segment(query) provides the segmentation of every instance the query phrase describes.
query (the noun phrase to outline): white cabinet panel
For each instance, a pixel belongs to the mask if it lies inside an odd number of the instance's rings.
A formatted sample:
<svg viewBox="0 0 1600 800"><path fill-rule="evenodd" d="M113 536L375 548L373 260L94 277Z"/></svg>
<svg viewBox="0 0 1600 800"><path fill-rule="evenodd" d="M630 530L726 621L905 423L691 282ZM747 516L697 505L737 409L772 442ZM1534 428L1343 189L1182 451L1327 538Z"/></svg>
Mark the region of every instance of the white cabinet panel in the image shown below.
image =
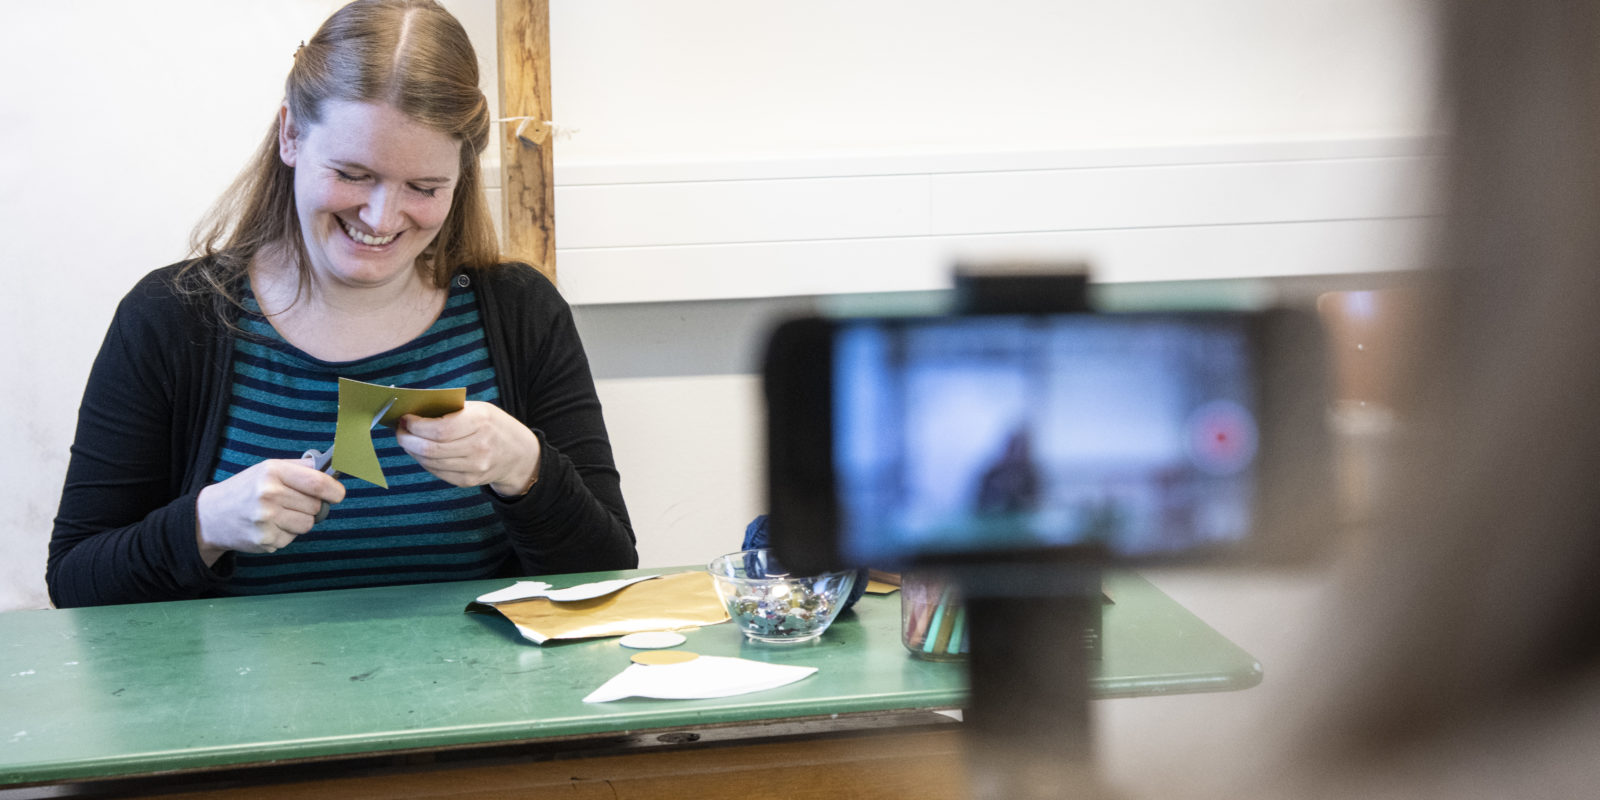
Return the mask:
<svg viewBox="0 0 1600 800"><path fill-rule="evenodd" d="M948 289L951 267L960 260L1046 259L1089 263L1096 282L1129 282L1404 271L1420 265L1432 221L1424 218L1291 223L848 240L833 240L566 251L558 254L560 283L568 301L578 304L625 303Z"/></svg>
<svg viewBox="0 0 1600 800"><path fill-rule="evenodd" d="M859 238L870 236L922 235L928 232L928 177L916 175L761 180L727 180L556 187L557 248L660 246L689 244Z"/></svg>
<svg viewBox="0 0 1600 800"><path fill-rule="evenodd" d="M1430 212L1427 191L1430 162L1416 159L1345 159L1335 160L1210 164L976 173L932 176L932 234L952 234L1240 224L1423 216Z"/></svg>
<svg viewBox="0 0 1600 800"><path fill-rule="evenodd" d="M729 162L567 170L564 176L596 181L557 187L557 268L563 288L572 303L625 303L939 289L947 287L956 261L1017 258L1087 262L1100 282L1257 277L1404 271L1421 265L1434 216L1441 161L1427 143L1351 141L1022 154L982 153L786 163Z"/></svg>

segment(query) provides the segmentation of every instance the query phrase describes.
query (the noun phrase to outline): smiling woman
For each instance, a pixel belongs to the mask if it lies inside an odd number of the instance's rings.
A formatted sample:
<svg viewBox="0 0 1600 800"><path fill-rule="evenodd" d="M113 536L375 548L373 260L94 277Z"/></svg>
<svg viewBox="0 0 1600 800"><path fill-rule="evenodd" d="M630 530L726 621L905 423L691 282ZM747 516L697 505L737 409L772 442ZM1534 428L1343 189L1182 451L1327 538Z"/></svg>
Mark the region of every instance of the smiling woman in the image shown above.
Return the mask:
<svg viewBox="0 0 1600 800"><path fill-rule="evenodd" d="M280 122L280 154L285 165L296 167L295 184L301 228L320 252L309 254L314 276L339 279L335 255L350 249L336 246L331 232L338 229L358 248L347 254L358 258L381 255L388 264L380 283L412 271L424 248L433 241L451 208L450 190L458 180L460 143L445 134L422 125L389 105L339 100L326 101L323 122L297 122L285 106ZM389 248L403 234L407 234L398 249ZM347 279L359 283L368 282L352 276Z"/></svg>
<svg viewBox="0 0 1600 800"><path fill-rule="evenodd" d="M282 163L294 169L294 188L304 261L287 248L266 248L256 254L252 277L263 309L285 339L311 354L330 360L347 360L383 351L415 338L437 314L444 293L419 268L452 210L451 189L458 183L460 143L443 133L423 125L387 104L331 99L323 104L321 122L298 122L286 104L280 116L279 152ZM357 326L332 340L322 334L334 307L368 309Z"/></svg>
<svg viewBox="0 0 1600 800"><path fill-rule="evenodd" d="M491 125L473 50L457 20L431 0L358 0L337 11L297 53L281 106L251 163L197 230L195 258L149 274L121 303L88 380L45 573L53 602L62 606L634 567L634 540L588 363L567 306L549 282L527 264L500 264L477 166ZM373 437L391 487L339 482L298 455L333 440L339 377L412 388L467 387L461 410L432 420L409 415ZM316 517L324 502L335 507L325 522Z"/></svg>

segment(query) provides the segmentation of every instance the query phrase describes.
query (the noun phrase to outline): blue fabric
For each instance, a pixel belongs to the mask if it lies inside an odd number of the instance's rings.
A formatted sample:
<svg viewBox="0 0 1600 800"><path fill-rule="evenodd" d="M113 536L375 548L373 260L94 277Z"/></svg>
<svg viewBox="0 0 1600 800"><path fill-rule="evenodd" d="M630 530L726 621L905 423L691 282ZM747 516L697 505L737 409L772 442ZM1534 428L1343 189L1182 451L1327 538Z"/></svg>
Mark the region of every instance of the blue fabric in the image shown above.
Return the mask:
<svg viewBox="0 0 1600 800"><path fill-rule="evenodd" d="M768 525L768 515L758 515L746 528L741 549L745 550L770 547L770 537ZM841 611L848 611L863 595L869 579L868 570L863 569L858 571L850 593Z"/></svg>
<svg viewBox="0 0 1600 800"><path fill-rule="evenodd" d="M372 431L373 444L390 486L386 489L355 478L344 478L348 493L326 520L296 540L293 547L273 554L235 554L235 572L221 593L250 594L495 577L510 556L511 546L504 526L486 494L476 487L454 487L431 475L397 445L394 428L380 426ZM378 384L419 388L466 386L468 399L498 403L499 396L473 289L453 283L443 312L425 333L395 349L366 358L338 363L322 361L289 344L261 314L255 297L246 291L239 325L248 335L235 342L231 398L221 454L212 479L219 483L265 458L295 458L310 447L326 448L333 441L340 376Z"/></svg>

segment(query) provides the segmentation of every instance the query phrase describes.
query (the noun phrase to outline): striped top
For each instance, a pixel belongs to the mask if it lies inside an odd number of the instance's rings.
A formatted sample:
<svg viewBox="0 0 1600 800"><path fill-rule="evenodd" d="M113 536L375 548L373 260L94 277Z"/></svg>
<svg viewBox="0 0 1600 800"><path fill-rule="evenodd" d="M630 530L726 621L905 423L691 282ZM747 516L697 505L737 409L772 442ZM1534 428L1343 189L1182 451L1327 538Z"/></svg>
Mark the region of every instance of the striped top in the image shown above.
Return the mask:
<svg viewBox="0 0 1600 800"><path fill-rule="evenodd" d="M430 475L398 446L393 429L381 426L372 432L373 443L389 485L388 490L347 475L341 478L348 493L323 522L274 554L235 553L235 570L225 591L234 594L256 594L492 577L511 551L502 523L479 487L456 488ZM299 458L306 449L331 447L336 427L338 377L409 388L466 387L468 400L498 402L498 393L472 288L452 284L443 313L423 335L393 350L350 362L322 362L288 343L260 314L256 299L247 292L240 326L248 335L236 337L230 401L222 451L212 480L221 481L267 458Z"/></svg>

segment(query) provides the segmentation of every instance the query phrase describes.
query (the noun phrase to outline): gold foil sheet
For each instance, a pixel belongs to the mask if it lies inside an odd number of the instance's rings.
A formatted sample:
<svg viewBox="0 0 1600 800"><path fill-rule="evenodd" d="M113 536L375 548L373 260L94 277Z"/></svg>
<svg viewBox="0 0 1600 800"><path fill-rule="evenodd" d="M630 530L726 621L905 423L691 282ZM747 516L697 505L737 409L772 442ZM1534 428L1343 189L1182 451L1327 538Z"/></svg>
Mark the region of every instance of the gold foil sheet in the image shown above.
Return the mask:
<svg viewBox="0 0 1600 800"><path fill-rule="evenodd" d="M636 632L691 628L728 621L729 617L715 590L712 577L705 572L684 572L635 583L604 597L570 602L555 602L543 597L499 604L489 607L514 623L525 638L540 644L553 639L580 639L623 635ZM486 606L475 603L468 609L482 611Z"/></svg>

